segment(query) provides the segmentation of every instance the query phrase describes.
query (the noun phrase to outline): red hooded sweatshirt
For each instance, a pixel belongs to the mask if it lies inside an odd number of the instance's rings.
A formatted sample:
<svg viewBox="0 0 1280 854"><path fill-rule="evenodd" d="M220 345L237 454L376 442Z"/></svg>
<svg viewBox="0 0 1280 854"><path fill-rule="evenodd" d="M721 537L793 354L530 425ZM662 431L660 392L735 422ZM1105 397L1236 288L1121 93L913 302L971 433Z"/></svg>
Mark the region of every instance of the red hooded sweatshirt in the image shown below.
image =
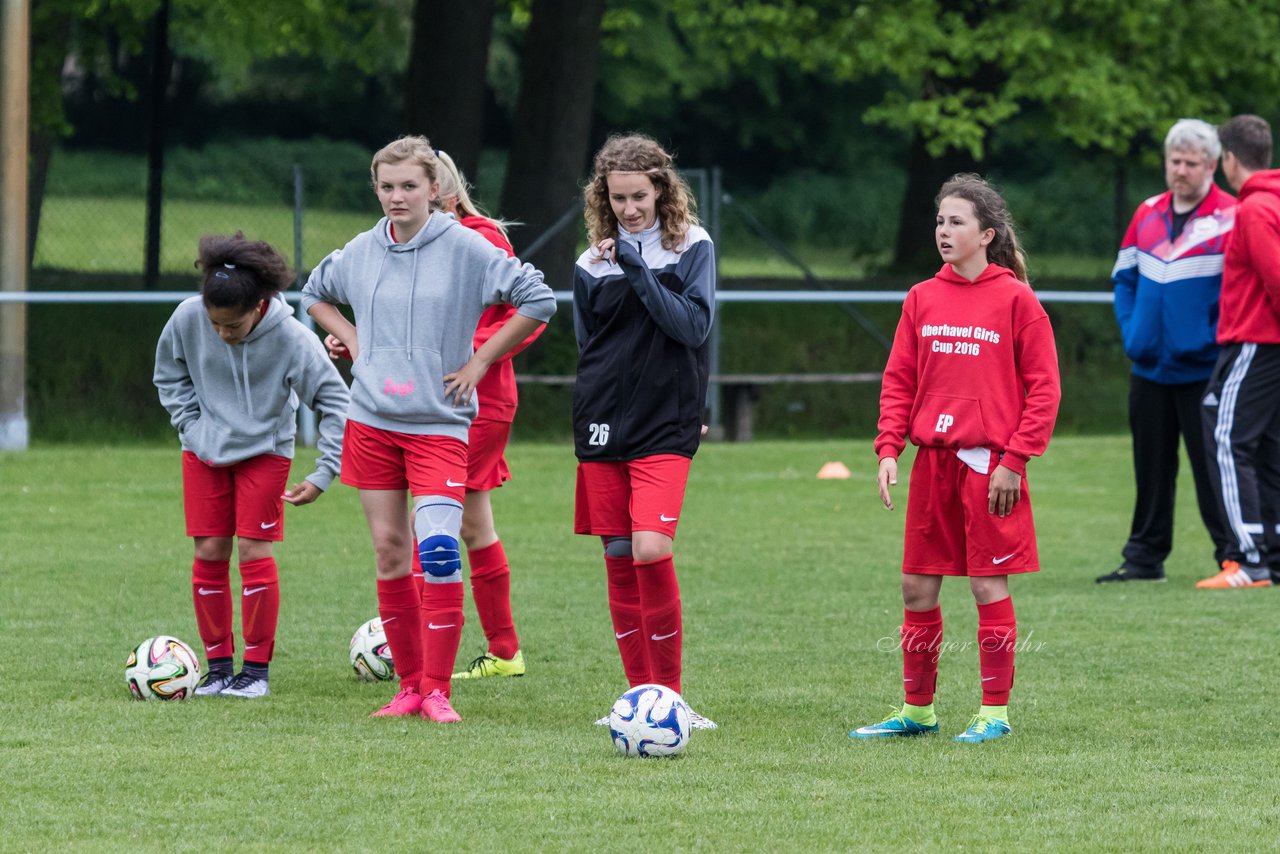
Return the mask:
<svg viewBox="0 0 1280 854"><path fill-rule="evenodd" d="M546 329L544 325L492 365L476 388L479 410L477 419L508 422L513 421L518 402L517 385L511 357L527 348ZM503 326L516 311L512 306L499 304L488 307L481 316L473 340L473 348L478 349ZM510 257L515 255L508 240L491 220L481 216L464 216L458 221L464 226L475 230Z"/></svg>
<svg viewBox="0 0 1280 854"><path fill-rule="evenodd" d="M879 434L875 442L876 456L897 458L908 439L917 446L954 449L972 466L970 454L990 458L987 474L999 463L1022 476L1029 457L1041 455L1049 443L1061 396L1056 349L1050 321L1031 288L1005 267L991 264L971 283L945 263L935 277L914 286L907 294L882 382Z"/></svg>
<svg viewBox="0 0 1280 854"><path fill-rule="evenodd" d="M1251 175L1240 188L1234 232L1226 246L1216 340L1223 345L1237 343L1280 344L1280 170L1262 170Z"/></svg>

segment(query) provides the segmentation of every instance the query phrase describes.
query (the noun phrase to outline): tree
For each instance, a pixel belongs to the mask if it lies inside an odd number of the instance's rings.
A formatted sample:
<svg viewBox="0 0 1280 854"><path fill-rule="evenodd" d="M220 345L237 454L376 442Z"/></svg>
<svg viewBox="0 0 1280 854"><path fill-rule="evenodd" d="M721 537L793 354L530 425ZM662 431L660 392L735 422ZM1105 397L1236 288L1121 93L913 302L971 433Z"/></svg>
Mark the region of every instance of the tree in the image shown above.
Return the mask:
<svg viewBox="0 0 1280 854"><path fill-rule="evenodd" d="M464 175L475 177L482 143L488 54L495 8L493 0L415 0L406 92L405 127L408 132L427 135L437 146L446 149Z"/></svg>
<svg viewBox="0 0 1280 854"><path fill-rule="evenodd" d="M367 75L402 69L408 42L408 0L330 2L322 0L172 0L171 38L175 63L201 62L214 71L215 85L229 92L246 82L256 61L283 56L317 57L334 66L348 63ZM122 73L125 64L142 53L148 24L160 7L161 0L42 0L33 5L30 148L32 165L29 217L29 255L33 255L50 155L58 139L72 131L63 105L68 93L90 85L114 96L137 97L137 92Z"/></svg>
<svg viewBox="0 0 1280 854"><path fill-rule="evenodd" d="M501 207L504 216L516 218L524 224L517 233L524 246L554 226L579 197L579 187L587 160L597 68L600 30L604 8L604 0L534 0L521 65L521 83ZM566 227L543 248L535 260L553 286L565 286L569 282L579 230Z"/></svg>
<svg viewBox="0 0 1280 854"><path fill-rule="evenodd" d="M1092 0L1086 4L1069 0L783 0L743 3L736 0L671 0L685 35L702 51L737 69L761 60L786 59L804 71L837 80L879 80L884 96L863 114L863 121L904 131L915 137L903 216L915 217L925 198L927 215L941 176L959 167L988 168L986 159L995 134L1011 131L1065 141L1112 162L1129 154L1133 140L1159 138L1175 118L1192 114L1216 121L1238 110L1267 111L1280 104L1280 13L1275 2L1248 3L1237 0ZM915 242L905 233L896 253L903 262L930 237L926 229Z"/></svg>

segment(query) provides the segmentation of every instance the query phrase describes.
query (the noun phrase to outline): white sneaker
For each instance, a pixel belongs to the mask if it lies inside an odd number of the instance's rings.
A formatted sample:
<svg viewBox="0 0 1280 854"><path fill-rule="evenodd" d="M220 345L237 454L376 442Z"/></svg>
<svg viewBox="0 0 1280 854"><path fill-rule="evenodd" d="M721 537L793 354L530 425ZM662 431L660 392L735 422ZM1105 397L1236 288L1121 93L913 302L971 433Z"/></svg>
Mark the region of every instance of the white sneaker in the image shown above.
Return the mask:
<svg viewBox="0 0 1280 854"><path fill-rule="evenodd" d="M193 692L194 696L213 696L219 694L230 685L234 678L232 673L228 672L223 673L210 671L204 678L201 683Z"/></svg>
<svg viewBox="0 0 1280 854"><path fill-rule="evenodd" d="M714 730L718 729L718 724L694 711L692 708L687 706L690 720L690 724L693 729L708 730Z"/></svg>
<svg viewBox="0 0 1280 854"><path fill-rule="evenodd" d="M270 692L267 678L257 678L242 672L234 677L229 684L220 692L220 696L225 696L243 698L257 698L268 696Z"/></svg>

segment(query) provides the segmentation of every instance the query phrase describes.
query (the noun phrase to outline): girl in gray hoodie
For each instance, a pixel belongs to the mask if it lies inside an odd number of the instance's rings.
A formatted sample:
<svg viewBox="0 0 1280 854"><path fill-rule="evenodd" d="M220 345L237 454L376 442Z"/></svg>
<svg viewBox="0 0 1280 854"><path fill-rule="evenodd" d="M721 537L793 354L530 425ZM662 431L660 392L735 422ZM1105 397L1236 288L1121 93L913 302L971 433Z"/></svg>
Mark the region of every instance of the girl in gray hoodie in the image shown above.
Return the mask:
<svg viewBox="0 0 1280 854"><path fill-rule="evenodd" d="M448 214L431 211L439 192L436 155L426 138L411 136L392 141L374 156L370 176L386 217L318 264L303 290L303 304L319 324L343 343L353 359L353 382L340 479L358 490L374 543L379 610L402 689L373 716L417 715L439 723L461 720L450 704L450 682L463 626L463 594L459 538L467 472L467 433L477 410L473 391L491 364L535 332L555 311L555 298L537 270L510 257ZM517 313L476 351L471 341L484 307L501 303L512 305ZM423 576L411 571L411 549L416 538ZM356 321L349 322L336 305L349 305ZM405 498L412 497L412 526Z"/></svg>
<svg viewBox="0 0 1280 854"><path fill-rule="evenodd" d="M233 236L207 236L200 241L198 266L205 272L201 293L182 302L164 327L157 347L154 382L181 440L187 535L195 539L192 590L198 626L208 663L207 675L194 694L253 698L268 695L268 665L272 657L279 607L278 573L271 544L283 540L283 501L299 506L313 502L338 474L348 390L315 334L298 322L279 293L294 280L283 257L266 242L246 240L239 231ZM319 457L314 473L286 490L294 443L296 411L300 401L320 413ZM233 676L232 603L229 572L233 536L238 539L244 657L242 672Z"/></svg>

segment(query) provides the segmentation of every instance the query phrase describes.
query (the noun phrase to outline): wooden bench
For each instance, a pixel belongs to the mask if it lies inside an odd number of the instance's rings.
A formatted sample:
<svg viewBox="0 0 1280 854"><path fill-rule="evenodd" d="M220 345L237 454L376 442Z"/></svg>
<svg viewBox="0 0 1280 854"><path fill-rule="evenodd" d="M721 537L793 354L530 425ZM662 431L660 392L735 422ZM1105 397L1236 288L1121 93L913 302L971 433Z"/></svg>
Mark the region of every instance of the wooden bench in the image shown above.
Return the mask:
<svg viewBox="0 0 1280 854"><path fill-rule="evenodd" d="M878 372L854 372L850 373L743 373L711 375L710 382L720 386L722 393L722 426L724 437L730 441L748 441L752 440L755 409L761 386L789 384L838 384L879 383L883 375ZM573 375L517 375L517 383L571 387L576 379Z"/></svg>

